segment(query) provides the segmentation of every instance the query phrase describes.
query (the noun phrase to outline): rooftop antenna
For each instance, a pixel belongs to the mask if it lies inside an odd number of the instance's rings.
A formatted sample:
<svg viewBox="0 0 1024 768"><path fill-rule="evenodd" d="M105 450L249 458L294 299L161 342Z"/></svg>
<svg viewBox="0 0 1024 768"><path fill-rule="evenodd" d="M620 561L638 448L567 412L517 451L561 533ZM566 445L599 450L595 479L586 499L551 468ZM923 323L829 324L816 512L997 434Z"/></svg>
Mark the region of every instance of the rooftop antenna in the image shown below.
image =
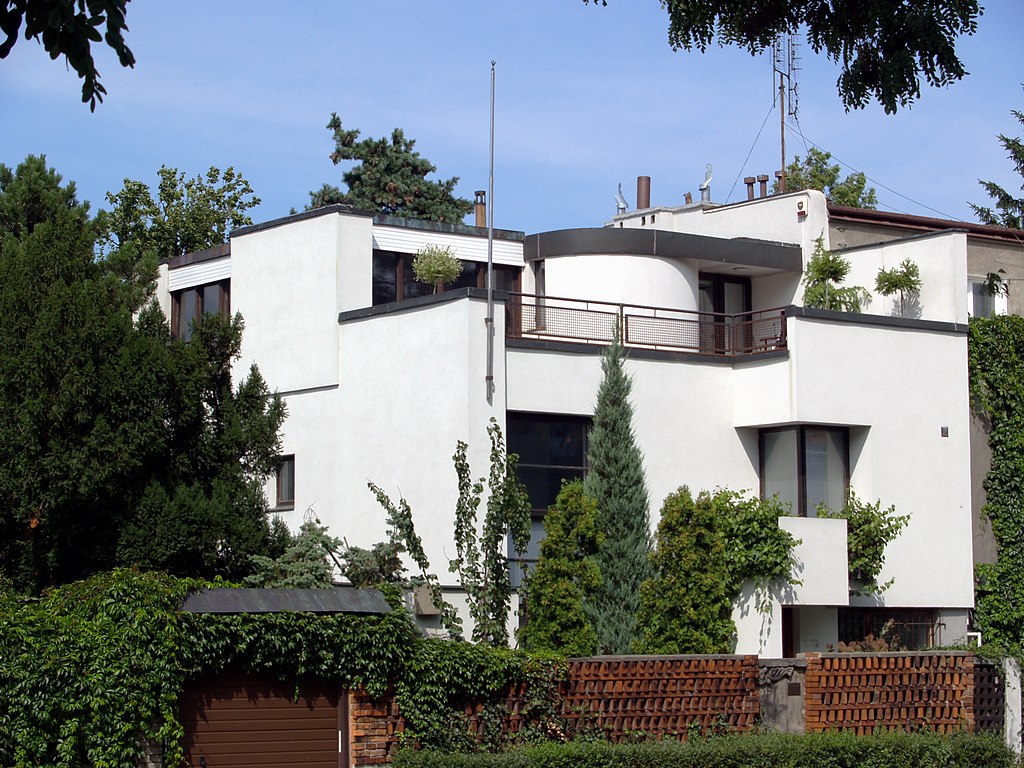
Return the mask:
<svg viewBox="0 0 1024 768"><path fill-rule="evenodd" d="M618 190L615 197L616 207L616 215L624 214L627 210L628 204L623 194L621 183L618 183Z"/></svg>
<svg viewBox="0 0 1024 768"><path fill-rule="evenodd" d="M773 44L773 81L778 74L778 90L777 94L780 116L781 175L779 177L778 193L786 192L785 120L788 115L796 120L798 111L798 86L795 78L799 70L799 45L792 31L778 35Z"/></svg>

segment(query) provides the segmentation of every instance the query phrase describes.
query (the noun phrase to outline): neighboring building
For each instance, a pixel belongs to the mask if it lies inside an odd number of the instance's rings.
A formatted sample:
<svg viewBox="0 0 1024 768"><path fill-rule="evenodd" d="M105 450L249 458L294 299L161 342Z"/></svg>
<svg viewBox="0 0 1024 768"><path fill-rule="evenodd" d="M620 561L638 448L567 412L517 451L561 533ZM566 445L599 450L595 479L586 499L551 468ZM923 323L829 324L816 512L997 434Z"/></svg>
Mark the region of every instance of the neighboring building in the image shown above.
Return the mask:
<svg viewBox="0 0 1024 768"><path fill-rule="evenodd" d="M487 473L487 421L495 417L504 430L539 518L565 478L585 474L586 438L600 377L600 352L618 322L630 351L636 438L643 454L654 526L663 498L684 483L695 490L719 487L780 495L794 511L780 522L799 538L800 584L774 595L770 613L760 613L749 596L736 610L739 652L770 655L828 649L894 621L911 647L963 640L973 599L966 334L968 267L968 234L946 230L857 248L852 283L872 287L876 271L911 257L920 267L924 285L912 317L895 317L893 302L878 296L860 316L802 308L802 272L819 236L833 240L831 212L820 192L800 192L725 206L702 204L640 210L617 216L608 226L534 234L495 231L494 395L487 391L486 229L389 218L337 205L234 231L230 246L171 261L163 275L161 298L180 335L182 320L215 308L241 312L246 321L241 367L255 363L288 404L281 472L267 494L294 528L309 508L337 535L363 547L386 538L385 515L365 486L368 479L409 502L432 564L456 599L457 579L448 573L456 486L451 459L457 440L467 440L474 476ZM912 517L890 549L881 581L895 581L879 598L849 597L845 522L813 517L817 503L840 506L848 488ZM411 254L428 244L450 245L467 265L459 284L438 295L411 279Z"/></svg>

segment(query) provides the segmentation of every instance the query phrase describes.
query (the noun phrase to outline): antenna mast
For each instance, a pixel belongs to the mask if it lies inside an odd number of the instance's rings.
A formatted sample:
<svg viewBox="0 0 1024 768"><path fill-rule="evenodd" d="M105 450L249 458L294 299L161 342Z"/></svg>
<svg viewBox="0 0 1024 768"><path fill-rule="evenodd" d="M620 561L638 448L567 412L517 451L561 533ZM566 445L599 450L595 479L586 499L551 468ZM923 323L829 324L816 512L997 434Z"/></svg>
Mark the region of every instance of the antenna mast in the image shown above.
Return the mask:
<svg viewBox="0 0 1024 768"><path fill-rule="evenodd" d="M773 75L778 74L778 102L780 113L781 170L778 183L778 193L786 192L785 122L787 115L796 119L798 110L798 87L795 78L800 68L799 63L798 42L791 31L779 35L773 44Z"/></svg>

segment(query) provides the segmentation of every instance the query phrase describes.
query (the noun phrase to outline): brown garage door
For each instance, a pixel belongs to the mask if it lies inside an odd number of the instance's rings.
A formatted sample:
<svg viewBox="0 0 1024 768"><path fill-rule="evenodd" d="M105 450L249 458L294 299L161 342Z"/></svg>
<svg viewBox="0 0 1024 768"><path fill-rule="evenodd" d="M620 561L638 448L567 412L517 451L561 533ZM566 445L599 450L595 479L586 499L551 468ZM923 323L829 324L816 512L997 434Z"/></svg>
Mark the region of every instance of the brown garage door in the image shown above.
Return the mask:
<svg viewBox="0 0 1024 768"><path fill-rule="evenodd" d="M181 721L184 728L183 746L188 765L194 768L277 768L300 765L306 768L347 768L347 699L336 687L317 683L299 684L296 697L296 686L271 680L248 677L221 678L195 684L187 689L181 698Z"/></svg>

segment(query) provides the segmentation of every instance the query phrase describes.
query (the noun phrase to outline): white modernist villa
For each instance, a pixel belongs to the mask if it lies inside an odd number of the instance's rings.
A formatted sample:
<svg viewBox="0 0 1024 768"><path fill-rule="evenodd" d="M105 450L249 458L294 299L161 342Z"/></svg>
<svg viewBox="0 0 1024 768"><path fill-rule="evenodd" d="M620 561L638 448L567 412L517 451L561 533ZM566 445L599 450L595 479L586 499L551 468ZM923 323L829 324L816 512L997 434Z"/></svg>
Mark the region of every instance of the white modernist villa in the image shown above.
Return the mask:
<svg viewBox="0 0 1024 768"><path fill-rule="evenodd" d="M798 537L799 585L774 594L769 614L757 611L750 597L736 607L739 652L773 656L825 649L875 633L892 620L909 647L963 640L973 603L969 417L966 357L968 305L967 236L962 230L937 230L850 248L851 284L873 287L876 272L910 258L919 266L924 287L909 317L897 316L894 301L876 295L860 315L802 308L802 275L819 235L830 246L829 208L820 192L804 191L720 206L703 203L641 209L619 215L603 227L534 233L494 231L495 302L492 397L488 393L487 232L483 228L390 218L337 205L235 230L228 245L173 260L162 272L159 294L176 333L187 334L190 321L208 311L239 311L246 321L241 369L254 362L288 405L279 478L267 490L274 509L296 528L309 508L336 534L364 547L386 538L385 514L366 487L367 479L408 500L432 564L457 601L457 579L445 569L454 552L452 525L457 488L451 458L458 440L468 441L474 476L487 472L489 418L500 422L538 513L551 503L562 479L585 473L585 444L600 377L600 351L619 322L629 354L635 434L642 450L654 527L663 498L683 484L695 490L720 487L781 496L793 510L781 523ZM881 581L894 581L878 598L851 596L847 572L846 523L814 517L817 503L841 506L848 487L911 518L889 550ZM426 244L450 245L466 265L459 282L439 294L412 279L411 256Z"/></svg>

